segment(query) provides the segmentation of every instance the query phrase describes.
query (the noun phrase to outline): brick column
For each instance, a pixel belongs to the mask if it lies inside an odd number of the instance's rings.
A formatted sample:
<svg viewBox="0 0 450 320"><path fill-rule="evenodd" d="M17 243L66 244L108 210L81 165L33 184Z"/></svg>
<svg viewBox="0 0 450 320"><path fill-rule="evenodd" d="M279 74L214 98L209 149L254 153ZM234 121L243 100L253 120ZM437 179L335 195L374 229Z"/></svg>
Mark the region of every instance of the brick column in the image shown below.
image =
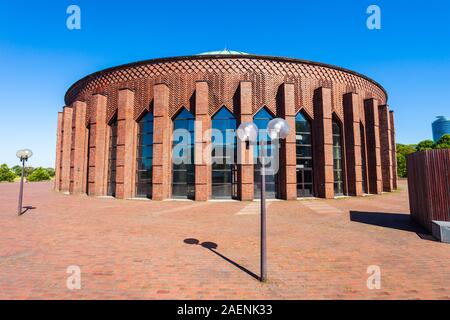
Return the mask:
<svg viewBox="0 0 450 320"><path fill-rule="evenodd" d="M97 196L105 196L107 193L107 183L108 161L108 132L109 130L106 117L107 113L107 97L99 94L95 94L92 99L93 101L93 106L95 110L95 140L94 138L95 149L93 158L95 167L94 174L94 194Z"/></svg>
<svg viewBox="0 0 450 320"><path fill-rule="evenodd" d="M63 113L58 111L57 124L56 149L55 166L54 190L59 191L60 191L61 187L61 164L62 146L63 124Z"/></svg>
<svg viewBox="0 0 450 320"><path fill-rule="evenodd" d="M63 129L62 144L61 167L61 184L60 189L65 193L69 193L70 185L70 166L71 160L72 138L72 124L73 108L65 106L63 113Z"/></svg>
<svg viewBox="0 0 450 320"><path fill-rule="evenodd" d="M314 170L315 185L318 197L325 198L334 198L334 182L333 165L332 132L332 108L331 89L322 87L315 90L313 99L314 111L314 161L316 170Z"/></svg>
<svg viewBox="0 0 450 320"><path fill-rule="evenodd" d="M253 157L253 148L252 144L248 144L248 149L245 142L238 139L237 138L238 178L238 195L240 200L245 201L252 201L254 197L254 184ZM252 122L252 83L248 81L241 81L239 90L240 98L239 102L240 106L239 123L248 122Z"/></svg>
<svg viewBox="0 0 450 320"><path fill-rule="evenodd" d="M378 102L376 99L371 98L364 101L365 117L366 123L367 159L368 179L369 193L374 194L380 194L382 191L381 160L379 133L379 125Z"/></svg>
<svg viewBox="0 0 450 320"><path fill-rule="evenodd" d="M72 155L73 161L73 181L72 188L71 192L75 194L82 193L83 189L83 182L85 182L85 164L87 159L86 148L87 137L86 120L86 103L81 101L76 101L73 105L74 114L73 139Z"/></svg>
<svg viewBox="0 0 450 320"><path fill-rule="evenodd" d="M358 94L354 93L348 93L343 96L344 116L345 139L346 147L345 149L346 153L347 185L348 195L354 196L358 196L362 195L362 177L361 148L360 125L360 110Z"/></svg>
<svg viewBox="0 0 450 320"><path fill-rule="evenodd" d="M116 188L116 197L125 199L134 197L135 185L136 133L136 123L133 118L134 100L134 92L128 89L120 89L118 96L118 119L117 155Z"/></svg>
<svg viewBox="0 0 450 320"><path fill-rule="evenodd" d="M152 197L153 200L161 200L170 198L171 182L171 163L172 165L171 131L172 125L168 114L169 106L169 89L167 84L154 84L154 125L153 146L153 150Z"/></svg>
<svg viewBox="0 0 450 320"><path fill-rule="evenodd" d="M297 196L296 161L296 143L295 120L295 108L294 85L293 83L283 83L281 90L282 96L281 115L287 122L291 130L285 140L281 140L281 148L279 165L281 197L287 200L295 200Z"/></svg>
<svg viewBox="0 0 450 320"><path fill-rule="evenodd" d="M208 83L204 81L196 81L195 100L195 152L194 156L195 166L195 200L200 201L204 201L210 199L211 187L211 168L210 164L211 154L208 150L207 146L211 139L210 135L205 134L210 132L211 124L211 120L208 113L209 101L209 92Z"/></svg>
<svg viewBox="0 0 450 320"><path fill-rule="evenodd" d="M397 168L396 147L395 136L394 115L394 111L390 110L389 113L390 124L391 132L391 144L392 152L391 157L392 155L392 160L393 188L397 190Z"/></svg>
<svg viewBox="0 0 450 320"><path fill-rule="evenodd" d="M389 107L386 105L380 105L379 108L379 129L381 158L382 180L383 191L387 192L391 192L393 188L392 156L391 135L390 117L389 114Z"/></svg>

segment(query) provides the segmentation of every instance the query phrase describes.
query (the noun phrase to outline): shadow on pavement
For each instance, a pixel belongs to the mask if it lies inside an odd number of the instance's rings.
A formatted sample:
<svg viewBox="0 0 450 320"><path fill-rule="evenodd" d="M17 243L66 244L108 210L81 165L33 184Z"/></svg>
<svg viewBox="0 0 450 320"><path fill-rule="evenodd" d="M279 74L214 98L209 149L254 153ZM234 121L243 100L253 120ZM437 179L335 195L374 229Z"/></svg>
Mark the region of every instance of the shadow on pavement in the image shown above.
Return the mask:
<svg viewBox="0 0 450 320"><path fill-rule="evenodd" d="M24 206L22 209L21 213L19 214L21 215L25 214L27 211L32 210L37 208L33 206Z"/></svg>
<svg viewBox="0 0 450 320"><path fill-rule="evenodd" d="M193 245L197 245L199 244L204 248L205 248L209 250L223 259L254 278L260 281L260 277L251 271L232 260L220 253L216 250L218 246L216 243L207 241L205 242L200 243L200 241L194 238L188 238L184 240L184 243Z"/></svg>
<svg viewBox="0 0 450 320"><path fill-rule="evenodd" d="M350 211L350 220L356 222L378 226L388 228L411 232L415 233L422 239L434 241L436 240L430 235L428 231L416 223L411 219L409 214L396 213L376 212Z"/></svg>

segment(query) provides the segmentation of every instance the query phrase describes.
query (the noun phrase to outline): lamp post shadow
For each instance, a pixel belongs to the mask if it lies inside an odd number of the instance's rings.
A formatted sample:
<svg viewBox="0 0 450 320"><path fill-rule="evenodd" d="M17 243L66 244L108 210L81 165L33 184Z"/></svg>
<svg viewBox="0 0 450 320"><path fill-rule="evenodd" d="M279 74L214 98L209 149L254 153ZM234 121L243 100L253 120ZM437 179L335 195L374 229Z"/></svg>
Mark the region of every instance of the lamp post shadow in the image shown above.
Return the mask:
<svg viewBox="0 0 450 320"><path fill-rule="evenodd" d="M28 210L32 210L37 208L33 206L23 206L21 211L19 215L21 215L25 214Z"/></svg>
<svg viewBox="0 0 450 320"><path fill-rule="evenodd" d="M207 241L205 242L199 243L201 242L197 239L192 238L188 238L184 240L184 243L194 245L199 245L204 248L207 249L223 259L247 274L259 281L261 280L261 277L236 262L225 256L219 252L217 250L218 245L216 243Z"/></svg>

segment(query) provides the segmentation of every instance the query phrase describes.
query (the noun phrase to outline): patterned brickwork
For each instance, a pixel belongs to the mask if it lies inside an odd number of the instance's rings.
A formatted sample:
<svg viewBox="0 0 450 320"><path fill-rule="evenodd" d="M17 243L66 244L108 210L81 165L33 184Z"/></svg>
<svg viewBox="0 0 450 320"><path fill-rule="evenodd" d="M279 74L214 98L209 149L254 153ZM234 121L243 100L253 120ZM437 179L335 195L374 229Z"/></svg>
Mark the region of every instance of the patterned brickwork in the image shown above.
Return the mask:
<svg viewBox="0 0 450 320"><path fill-rule="evenodd" d="M143 108L148 108L153 99L153 87L155 83L165 83L171 89L169 116L173 116L183 106L191 110L196 81L206 81L210 87L209 98L210 102L209 111L210 116L225 104L236 113L235 95L241 81L249 81L253 83L254 94L252 98L252 110L255 111L265 104L274 114L276 107L276 98L280 85L287 81L294 84L295 105L297 111L303 107L314 117L312 99L314 90L321 86L331 88L333 97L332 104L333 109L339 117L343 118L342 97L344 93L351 92L359 93L363 99L376 98L384 105L387 98L383 89L371 80L352 72L334 67L300 60L263 57L244 57L240 56L232 57L192 57L152 60L106 70L89 76L76 83L68 92L66 96L66 103L70 104L76 100L86 101L95 93L108 95L108 119L112 118L117 108L118 90L124 88L132 89L136 94L134 105L134 115L136 119L141 112ZM87 112L88 117L92 117L92 112Z"/></svg>

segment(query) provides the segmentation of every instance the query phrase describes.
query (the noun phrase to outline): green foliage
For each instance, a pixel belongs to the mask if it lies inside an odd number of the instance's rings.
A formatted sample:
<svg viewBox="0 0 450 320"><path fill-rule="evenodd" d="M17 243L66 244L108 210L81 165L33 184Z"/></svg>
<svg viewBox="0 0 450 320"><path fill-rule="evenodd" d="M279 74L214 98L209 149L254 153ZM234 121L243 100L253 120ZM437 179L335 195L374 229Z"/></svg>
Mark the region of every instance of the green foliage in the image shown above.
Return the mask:
<svg viewBox="0 0 450 320"><path fill-rule="evenodd" d="M32 174L35 169L34 167L29 166L25 166L24 170L24 174L26 178L27 177Z"/></svg>
<svg viewBox="0 0 450 320"><path fill-rule="evenodd" d="M449 149L450 147L450 134L445 134L438 140L434 147L436 149Z"/></svg>
<svg viewBox="0 0 450 320"><path fill-rule="evenodd" d="M50 180L50 176L48 172L45 168L39 167L35 169L34 169L32 173L28 176L27 180L30 181L34 182L37 181L41 181Z"/></svg>
<svg viewBox="0 0 450 320"><path fill-rule="evenodd" d="M403 178L406 177L407 177L406 156L405 155L401 153L397 153L397 172L398 176Z"/></svg>
<svg viewBox="0 0 450 320"><path fill-rule="evenodd" d="M397 173L399 177L407 177L406 162L406 156L409 154L416 152L416 145L409 145L397 144L396 146L397 154L396 152L397 160Z"/></svg>
<svg viewBox="0 0 450 320"><path fill-rule="evenodd" d="M21 166L17 165L14 166L10 169L15 172L16 175L20 177L21 176L22 168Z"/></svg>
<svg viewBox="0 0 450 320"><path fill-rule="evenodd" d="M407 177L406 162L406 156L417 151L429 150L434 149L443 149L450 148L450 134L443 135L435 144L432 140L425 140L420 142L416 145L410 145L398 144L396 145L397 165L397 173L399 177Z"/></svg>
<svg viewBox="0 0 450 320"><path fill-rule="evenodd" d="M416 152L416 145L412 145L396 144L397 153L400 153L404 155L410 154Z"/></svg>
<svg viewBox="0 0 450 320"><path fill-rule="evenodd" d="M431 140L423 140L417 144L416 149L418 151L426 150L430 150L434 148L434 142Z"/></svg>
<svg viewBox="0 0 450 320"><path fill-rule="evenodd" d="M2 164L0 167L0 181L4 181L13 182L16 177L16 176L15 172L10 169L6 164Z"/></svg>
<svg viewBox="0 0 450 320"><path fill-rule="evenodd" d="M45 168L45 169L48 173L50 177L54 177L55 175L55 170L52 168Z"/></svg>

